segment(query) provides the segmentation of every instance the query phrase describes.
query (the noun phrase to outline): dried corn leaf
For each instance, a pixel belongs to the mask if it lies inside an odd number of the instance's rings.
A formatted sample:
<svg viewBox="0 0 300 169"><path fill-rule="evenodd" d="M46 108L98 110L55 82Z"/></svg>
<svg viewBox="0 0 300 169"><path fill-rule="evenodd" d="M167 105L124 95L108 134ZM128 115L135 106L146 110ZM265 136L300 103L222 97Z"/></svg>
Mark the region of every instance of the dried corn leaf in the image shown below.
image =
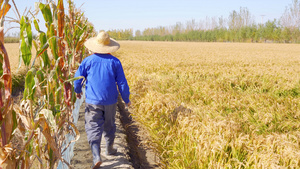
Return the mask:
<svg viewBox="0 0 300 169"><path fill-rule="evenodd" d="M19 118L24 125L26 130L32 130L33 128L30 121L30 118L24 114L20 107L18 105L14 105L13 108L14 110L17 114ZM21 124L20 126L19 124L19 128L23 128ZM23 130L25 129L21 129Z"/></svg>
<svg viewBox="0 0 300 169"><path fill-rule="evenodd" d="M3 75L2 77L4 82L5 94L5 99L9 102L10 102L12 86L12 82L11 73L10 65L8 56L5 46L4 48L4 44L0 41L0 51L3 55Z"/></svg>
<svg viewBox="0 0 300 169"><path fill-rule="evenodd" d="M12 106L11 104L8 108L8 112L7 110L4 120L5 128L4 133L5 131L6 143L8 143L9 142L13 132L15 124L14 126L14 124L15 120L14 122L14 118L12 110Z"/></svg>
<svg viewBox="0 0 300 169"><path fill-rule="evenodd" d="M0 0L0 9L2 5L4 1L5 0Z"/></svg>
<svg viewBox="0 0 300 169"><path fill-rule="evenodd" d="M47 141L47 142L52 150L54 154L54 155L60 159L61 159L61 154L58 146L55 139L51 134L51 130L44 116L42 115L36 123L37 124L39 124L41 131L45 137Z"/></svg>
<svg viewBox="0 0 300 169"><path fill-rule="evenodd" d="M57 127L56 123L55 118L53 115L52 111L47 109L42 109L39 113L40 118L42 115L47 121L49 125L49 126L53 132L57 131Z"/></svg>
<svg viewBox="0 0 300 169"><path fill-rule="evenodd" d="M15 169L16 167L16 159L12 156L14 156L13 151L11 144L9 144L3 147L0 147L0 168L7 169Z"/></svg>
<svg viewBox="0 0 300 169"><path fill-rule="evenodd" d="M8 141L9 137L10 138L13 126L9 125L11 124L10 121L12 121L11 111L8 110L11 108L11 101L12 81L10 68L10 65L8 55L3 43L2 38L3 33L3 29L1 29L0 32L0 53L2 53L3 60L2 71L3 73L2 78L4 83L5 97L6 102L4 103L3 104L3 100L1 98L1 107L5 109L0 110L2 111L0 115L1 115L0 120L1 118L1 130L6 132L1 132L1 135L2 145L6 145ZM6 124L7 121L9 123L7 127ZM5 118L4 121L3 120L2 122L3 118ZM2 98L2 97L2 94L0 97Z"/></svg>
<svg viewBox="0 0 300 169"><path fill-rule="evenodd" d="M10 4L4 4L0 11L0 17L2 17L6 15L9 10L10 10L11 6Z"/></svg>

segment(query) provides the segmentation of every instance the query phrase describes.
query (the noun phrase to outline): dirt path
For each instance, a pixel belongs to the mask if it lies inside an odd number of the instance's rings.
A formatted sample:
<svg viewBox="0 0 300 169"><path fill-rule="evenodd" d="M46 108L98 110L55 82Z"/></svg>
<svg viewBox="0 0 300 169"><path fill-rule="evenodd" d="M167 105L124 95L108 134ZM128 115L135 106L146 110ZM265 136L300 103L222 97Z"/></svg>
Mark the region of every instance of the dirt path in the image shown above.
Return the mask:
<svg viewBox="0 0 300 169"><path fill-rule="evenodd" d="M117 111L117 115L116 122L117 128L115 142L115 146L117 147L118 151L117 155L115 156L105 156L104 150L103 152L102 150L101 157L103 160L103 165L102 163L101 168L106 169L111 169L115 168L122 169L133 169L132 163L130 162L129 161L129 157L130 158L128 154L129 150L127 144L125 131L123 128L119 119L120 114ZM84 127L84 103L81 107L78 121L77 126L80 132L80 139L75 143L74 152L74 156L71 161L71 165L76 169L90 169L92 165L92 154L88 143L87 138ZM103 151L105 148L105 141L102 141L101 148Z"/></svg>

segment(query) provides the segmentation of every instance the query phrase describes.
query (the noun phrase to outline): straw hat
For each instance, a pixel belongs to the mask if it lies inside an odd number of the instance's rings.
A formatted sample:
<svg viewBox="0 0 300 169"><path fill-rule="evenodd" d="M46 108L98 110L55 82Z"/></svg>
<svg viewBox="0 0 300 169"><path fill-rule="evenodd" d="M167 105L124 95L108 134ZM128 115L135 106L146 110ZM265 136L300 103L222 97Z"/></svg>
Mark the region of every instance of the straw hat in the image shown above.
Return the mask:
<svg viewBox="0 0 300 169"><path fill-rule="evenodd" d="M93 37L87 40L84 44L87 48L93 52L98 53L111 53L117 51L120 47L119 43L117 42L113 39L109 37L108 33L104 32L105 31L100 31L96 37Z"/></svg>

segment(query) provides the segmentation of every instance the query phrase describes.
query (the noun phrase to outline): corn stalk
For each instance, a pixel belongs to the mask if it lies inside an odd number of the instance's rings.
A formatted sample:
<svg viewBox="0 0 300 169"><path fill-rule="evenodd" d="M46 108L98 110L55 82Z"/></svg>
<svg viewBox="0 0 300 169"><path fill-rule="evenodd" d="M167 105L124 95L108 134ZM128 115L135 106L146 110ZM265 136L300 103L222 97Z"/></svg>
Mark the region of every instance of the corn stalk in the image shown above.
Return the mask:
<svg viewBox="0 0 300 169"><path fill-rule="evenodd" d="M5 16L11 7L8 0L0 0L0 18L1 16L0 25L0 76L1 74L0 83L0 124L1 128L0 135L0 166L4 168L15 168L16 164L15 156L15 152L10 141L12 137L17 125L16 118L16 113L12 109L12 100L11 96L12 88L12 80L9 59L6 49L4 45L4 20ZM3 89L4 91L4 96L3 93Z"/></svg>

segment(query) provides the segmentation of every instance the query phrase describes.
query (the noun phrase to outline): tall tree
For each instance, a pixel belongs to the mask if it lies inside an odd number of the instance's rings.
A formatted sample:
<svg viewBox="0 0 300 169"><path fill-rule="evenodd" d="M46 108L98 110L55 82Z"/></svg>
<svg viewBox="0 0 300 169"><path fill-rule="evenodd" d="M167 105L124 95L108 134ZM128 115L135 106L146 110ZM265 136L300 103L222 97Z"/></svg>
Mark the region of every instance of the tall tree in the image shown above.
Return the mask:
<svg viewBox="0 0 300 169"><path fill-rule="evenodd" d="M240 7L240 11L238 12L234 10L230 13L228 21L228 25L230 29L240 29L240 28L252 25L254 22L254 20L249 11L247 7Z"/></svg>
<svg viewBox="0 0 300 169"><path fill-rule="evenodd" d="M138 37L142 35L140 30L136 30L135 32L135 36Z"/></svg>
<svg viewBox="0 0 300 169"><path fill-rule="evenodd" d="M276 20L272 21L270 21L266 22L264 30L264 38L268 40L276 40L276 36L275 33L277 30Z"/></svg>
<svg viewBox="0 0 300 169"><path fill-rule="evenodd" d="M187 21L186 24L186 32L193 31L197 29L197 26L195 25L197 25L194 19L190 21Z"/></svg>
<svg viewBox="0 0 300 169"><path fill-rule="evenodd" d="M281 24L285 27L293 29L299 29L300 27L300 2L297 0L293 0L293 3L288 7L286 7L285 11L281 18Z"/></svg>
<svg viewBox="0 0 300 169"><path fill-rule="evenodd" d="M291 38L293 42L299 42L300 40L300 29L299 31L300 25L300 1L296 0L293 0L293 3L288 7L286 7L286 9L282 17L281 18L281 22L282 26L289 29L291 34Z"/></svg>

